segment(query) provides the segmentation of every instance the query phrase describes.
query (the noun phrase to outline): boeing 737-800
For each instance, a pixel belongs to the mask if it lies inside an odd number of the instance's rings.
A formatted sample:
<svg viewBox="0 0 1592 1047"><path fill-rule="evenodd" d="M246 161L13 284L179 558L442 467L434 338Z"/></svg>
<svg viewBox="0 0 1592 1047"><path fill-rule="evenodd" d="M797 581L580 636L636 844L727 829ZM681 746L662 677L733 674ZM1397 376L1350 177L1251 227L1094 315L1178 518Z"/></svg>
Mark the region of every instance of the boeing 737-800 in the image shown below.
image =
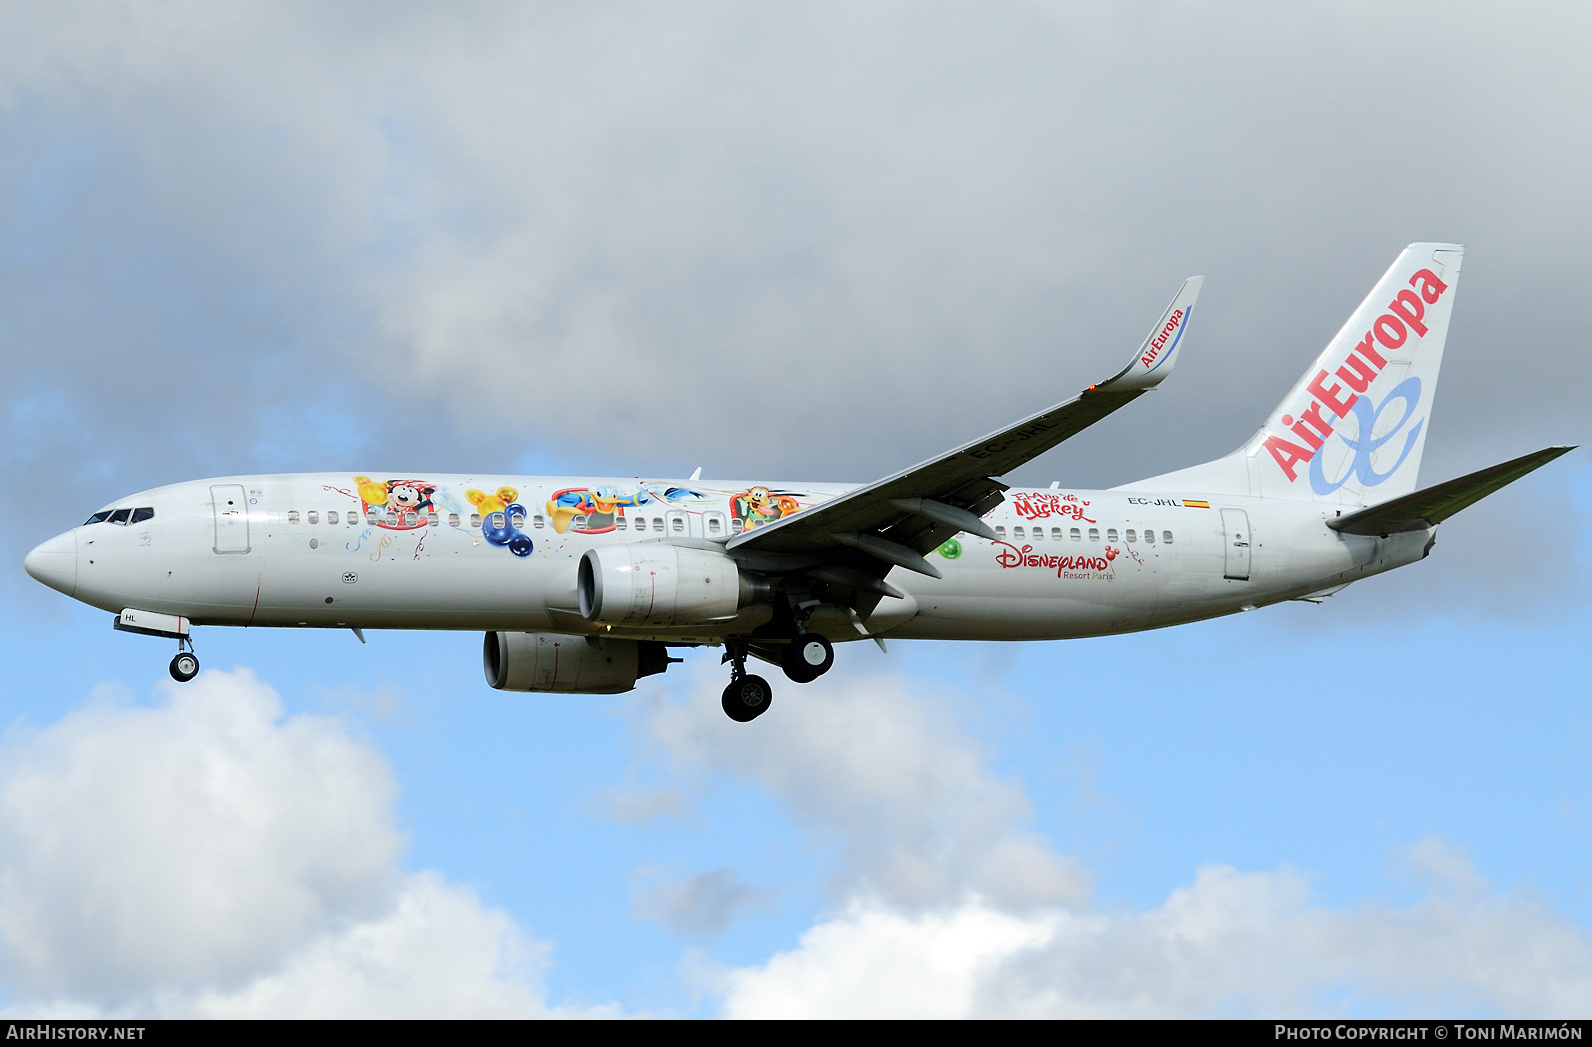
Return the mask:
<svg viewBox="0 0 1592 1047"><path fill-rule="evenodd" d="M1171 373L1184 344L1202 278L1188 279L1125 369L1067 402L868 485L439 475L387 472L241 476L180 483L119 499L27 555L28 573L64 594L115 614L116 628L177 640L171 675L184 682L198 673L190 628L215 625L376 629L484 630L484 671L491 687L516 691L615 694L668 667L670 647L722 646L732 674L722 705L731 718L747 722L770 708L771 686L746 668L749 656L778 665L792 681L809 682L831 669L836 641L895 638L1029 640L1087 637L1176 625L1288 600L1319 601L1354 581L1425 558L1443 519L1571 449L1555 446L1421 491L1415 485L1463 255L1460 245L1421 243L1408 247L1255 434L1230 456L1111 490L1009 488L999 478L1153 389Z"/></svg>

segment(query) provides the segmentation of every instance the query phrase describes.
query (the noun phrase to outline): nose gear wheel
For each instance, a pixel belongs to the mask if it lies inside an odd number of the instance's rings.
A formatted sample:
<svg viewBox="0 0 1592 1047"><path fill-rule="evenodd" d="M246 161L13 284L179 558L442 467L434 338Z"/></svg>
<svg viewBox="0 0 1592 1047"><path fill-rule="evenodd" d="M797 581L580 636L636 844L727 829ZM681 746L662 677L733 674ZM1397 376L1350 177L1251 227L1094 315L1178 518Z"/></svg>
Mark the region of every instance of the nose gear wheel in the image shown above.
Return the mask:
<svg viewBox="0 0 1592 1047"><path fill-rule="evenodd" d="M170 674L177 682L187 682L191 680L199 673L199 662L197 658L192 652L181 651L172 659L169 668Z"/></svg>
<svg viewBox="0 0 1592 1047"><path fill-rule="evenodd" d="M172 678L178 682L184 683L193 679L199 672L200 664L193 649L191 640L186 637L180 637L178 641L179 650L169 664L169 671Z"/></svg>

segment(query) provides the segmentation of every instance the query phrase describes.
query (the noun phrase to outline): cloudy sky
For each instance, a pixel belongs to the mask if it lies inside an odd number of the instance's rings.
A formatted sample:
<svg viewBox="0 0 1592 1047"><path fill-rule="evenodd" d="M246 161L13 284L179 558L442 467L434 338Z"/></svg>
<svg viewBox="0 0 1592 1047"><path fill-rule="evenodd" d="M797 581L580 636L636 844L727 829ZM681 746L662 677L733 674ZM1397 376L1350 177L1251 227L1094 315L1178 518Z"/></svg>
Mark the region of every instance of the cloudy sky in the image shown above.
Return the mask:
<svg viewBox="0 0 1592 1047"><path fill-rule="evenodd" d="M0 741L0 1003L21 1014L941 1015L1566 1014L1592 1006L1592 715L1587 704L1592 467L1579 451L1443 526L1433 558L1330 599L1151 634L1045 645L846 645L833 672L742 727L715 708L723 671L705 654L619 698L504 696L480 679L478 635L200 633L206 673L181 689L165 678L167 644L126 635L22 574L26 549L122 494L181 479L265 470L638 474L865 481L1072 394L1120 366L1184 276L1205 274L1200 314L1168 385L1016 474L1021 482L1114 485L1223 454L1245 439L1408 241L1461 241L1468 251L1422 477L1428 483L1592 432L1584 298L1592 269L1591 12L1577 4L940 4L476 5L108 3L0 6L0 458L15 492L0 537L6 735Z"/></svg>

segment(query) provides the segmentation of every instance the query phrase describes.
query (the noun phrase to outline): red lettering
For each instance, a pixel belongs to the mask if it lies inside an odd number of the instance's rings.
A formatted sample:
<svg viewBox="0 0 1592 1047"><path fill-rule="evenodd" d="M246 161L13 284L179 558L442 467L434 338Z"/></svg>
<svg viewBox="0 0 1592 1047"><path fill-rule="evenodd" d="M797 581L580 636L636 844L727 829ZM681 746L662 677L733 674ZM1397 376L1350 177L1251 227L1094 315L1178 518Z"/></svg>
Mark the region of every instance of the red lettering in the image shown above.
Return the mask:
<svg viewBox="0 0 1592 1047"><path fill-rule="evenodd" d="M1376 369L1352 352L1343 366L1338 368L1335 373L1356 393L1364 393L1376 376Z"/></svg>
<svg viewBox="0 0 1592 1047"><path fill-rule="evenodd" d="M1314 452L1306 448L1276 436L1268 436L1264 446L1270 452L1284 473L1291 482L1297 479L1294 469L1297 464L1310 461L1314 456Z"/></svg>
<svg viewBox="0 0 1592 1047"><path fill-rule="evenodd" d="M1319 450L1324 441L1310 430L1302 420L1291 427L1292 431L1315 450Z"/></svg>
<svg viewBox="0 0 1592 1047"><path fill-rule="evenodd" d="M1375 321L1372 329L1378 341L1389 350L1396 350L1402 346L1407 339L1409 333L1400 319L1390 314L1384 314Z"/></svg>
<svg viewBox="0 0 1592 1047"><path fill-rule="evenodd" d="M1308 408L1302 414L1300 420L1301 424L1307 423L1317 431L1323 440L1332 434L1333 426L1322 418L1320 411L1321 405L1313 401ZM1319 448L1320 443L1313 445Z"/></svg>
<svg viewBox="0 0 1592 1047"><path fill-rule="evenodd" d="M1384 368L1387 363L1386 359L1375 349L1373 333L1367 332L1362 342L1357 346L1357 350L1363 357L1371 362L1378 369Z"/></svg>
<svg viewBox="0 0 1592 1047"><path fill-rule="evenodd" d="M1339 418L1345 417L1359 397L1351 392L1345 398L1339 398L1343 391L1342 387L1336 384L1332 385L1330 389L1326 388L1323 383L1328 377L1327 371L1321 370L1307 387L1309 392L1319 400Z"/></svg>
<svg viewBox="0 0 1592 1047"><path fill-rule="evenodd" d="M1426 336L1428 328L1421 322L1426 307L1413 291L1400 291L1398 297L1387 306L1391 312L1403 320L1405 324L1419 336Z"/></svg>
<svg viewBox="0 0 1592 1047"><path fill-rule="evenodd" d="M1417 287L1417 281L1422 281L1418 287L1422 297L1427 304L1435 303L1443 292L1447 291L1447 285L1442 281L1429 269L1421 269L1410 278L1409 283L1412 287Z"/></svg>
<svg viewBox="0 0 1592 1047"><path fill-rule="evenodd" d="M1065 496L1066 502L1060 497L1044 491L1013 496L1013 506L1019 515L1031 520L1046 518L1053 515L1066 516L1092 523L1096 521L1083 515L1083 508L1090 503L1072 504L1077 502L1076 496Z"/></svg>
<svg viewBox="0 0 1592 1047"><path fill-rule="evenodd" d="M1054 569L1059 577L1065 577L1066 571L1093 571L1103 573L1110 571L1110 561L1115 558L1115 551L1108 547L1106 557L1064 556L1052 554L1036 554L1031 545L1025 545L1020 549L1005 541L997 541L996 561L999 566L1006 568L1024 567Z"/></svg>
<svg viewBox="0 0 1592 1047"><path fill-rule="evenodd" d="M1140 362L1147 367L1156 359L1172 333L1176 331L1183 316L1182 310L1177 310L1172 315L1161 331L1151 341L1149 351L1142 356Z"/></svg>

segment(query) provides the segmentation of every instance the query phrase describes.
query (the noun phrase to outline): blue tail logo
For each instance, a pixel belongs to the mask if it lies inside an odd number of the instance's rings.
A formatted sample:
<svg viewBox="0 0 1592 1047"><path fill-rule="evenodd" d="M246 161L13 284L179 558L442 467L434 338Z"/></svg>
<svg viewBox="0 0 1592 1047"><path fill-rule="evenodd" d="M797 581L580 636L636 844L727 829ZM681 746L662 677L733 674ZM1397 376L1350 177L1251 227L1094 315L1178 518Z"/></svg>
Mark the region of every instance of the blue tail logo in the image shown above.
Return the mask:
<svg viewBox="0 0 1592 1047"><path fill-rule="evenodd" d="M1424 418L1417 420L1408 432L1401 452L1396 462L1384 472L1377 472L1372 463L1372 454L1392 440L1410 423L1421 396L1421 383L1419 377L1409 377L1393 388L1379 405L1373 407L1366 396L1359 397L1353 404L1352 412L1357 422L1357 435L1352 439L1335 431L1333 435L1343 440L1353 453L1349 466L1338 480L1327 480L1324 468L1325 453L1316 454L1310 464L1310 480L1314 493L1326 496L1336 491L1353 477L1366 487L1374 487L1386 481L1399 469L1414 447L1424 424ZM1403 403L1403 415L1380 436L1374 434L1384 413L1396 400Z"/></svg>

